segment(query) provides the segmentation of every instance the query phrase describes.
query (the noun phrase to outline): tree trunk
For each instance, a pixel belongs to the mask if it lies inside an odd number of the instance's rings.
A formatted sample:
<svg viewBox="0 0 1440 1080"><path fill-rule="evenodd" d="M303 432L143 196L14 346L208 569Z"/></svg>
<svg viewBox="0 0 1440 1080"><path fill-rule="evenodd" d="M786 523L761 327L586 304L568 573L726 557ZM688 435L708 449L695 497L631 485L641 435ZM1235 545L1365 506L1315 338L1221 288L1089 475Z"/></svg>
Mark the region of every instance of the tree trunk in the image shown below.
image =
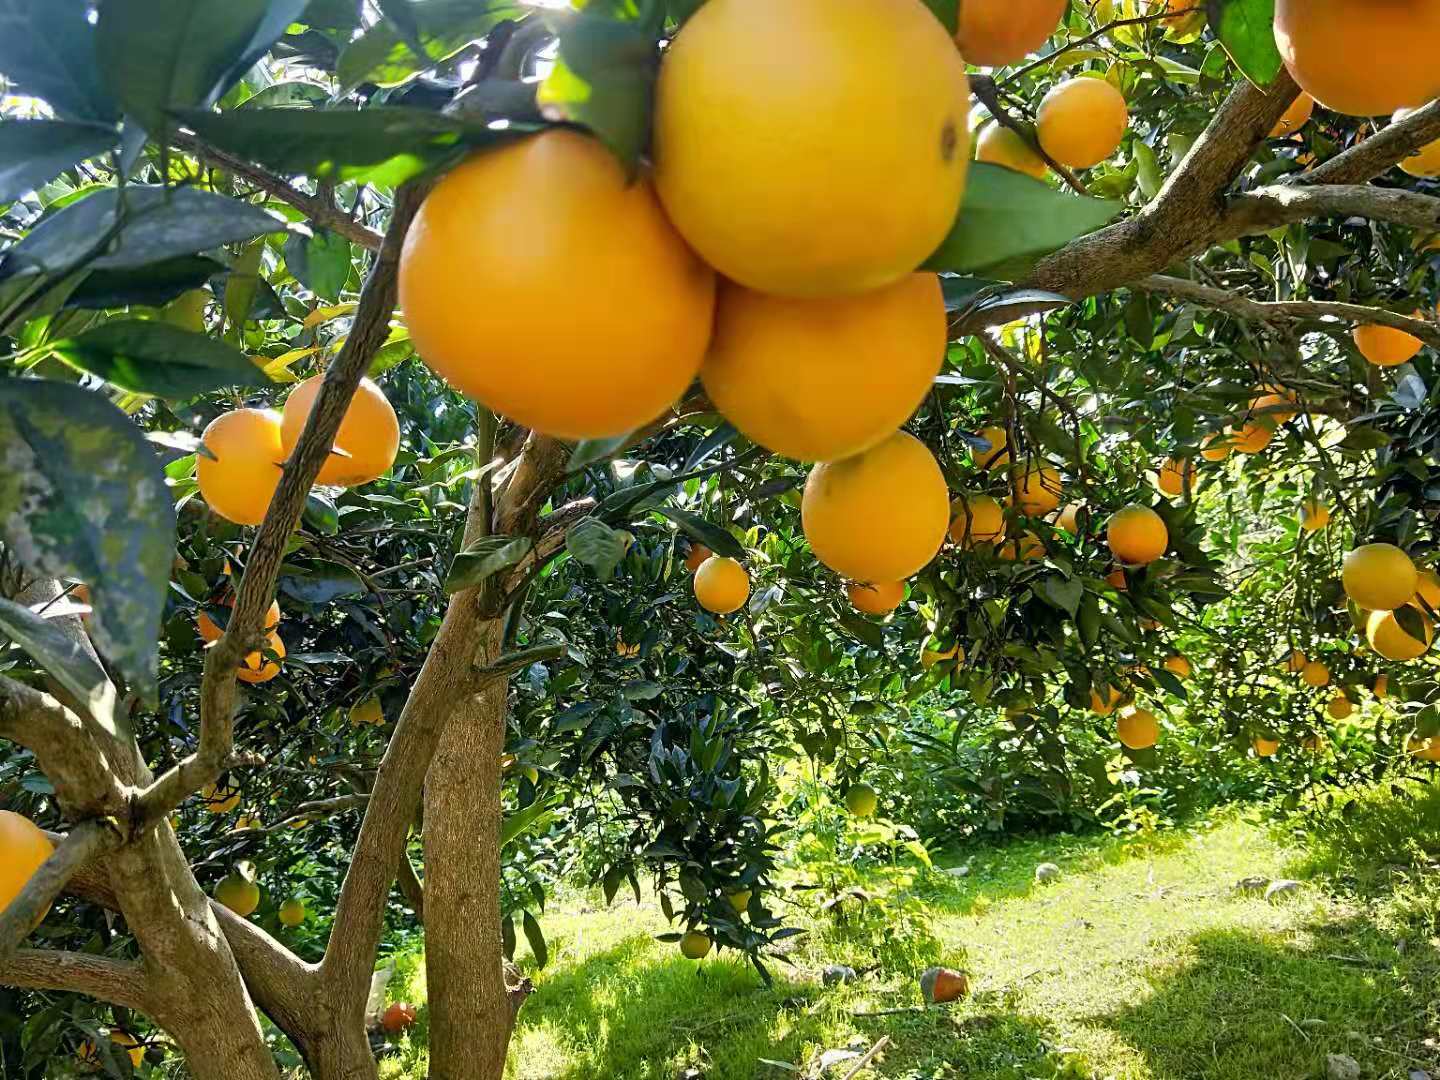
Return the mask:
<svg viewBox="0 0 1440 1080"><path fill-rule="evenodd" d="M430 1066L430 1080L502 1080L514 1017L503 972L500 903L500 756L504 747L508 678L496 678L458 707L445 729L426 778L424 803L425 909ZM480 627L483 636L476 662L492 663L500 654L504 620L490 619Z"/></svg>

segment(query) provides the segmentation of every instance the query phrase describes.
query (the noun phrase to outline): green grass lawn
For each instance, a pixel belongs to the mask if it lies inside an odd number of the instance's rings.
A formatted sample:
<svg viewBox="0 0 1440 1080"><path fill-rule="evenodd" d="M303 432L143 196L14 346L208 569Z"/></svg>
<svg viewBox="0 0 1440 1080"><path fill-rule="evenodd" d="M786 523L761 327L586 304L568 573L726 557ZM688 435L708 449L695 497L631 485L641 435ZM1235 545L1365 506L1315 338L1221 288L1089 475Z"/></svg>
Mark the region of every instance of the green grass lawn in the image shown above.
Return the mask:
<svg viewBox="0 0 1440 1080"><path fill-rule="evenodd" d="M919 952L969 970L973 994L958 1006L922 1008L912 972L882 968L849 987L821 988L818 971L837 959L861 966L868 950L883 963L890 944L857 941L812 915L798 920L816 932L799 939L768 989L749 966L727 956L694 965L651 937L668 929L655 904L605 906L584 897L550 907L544 923L552 956L522 1014L510 1062L514 1080L656 1080L844 1076L850 1064L819 1071L824 1051L867 1048L884 1035L891 1043L862 1078L1021 1080L1036 1078L1266 1080L1324 1077L1327 1053L1357 1059L1367 1080L1410 1080L1414 1069L1440 1077L1440 877L1431 859L1440 848L1440 793L1432 789L1420 807L1378 798L1361 824L1329 845L1283 846L1268 829L1231 814L1147 841L1063 838L968 850L937 860L937 866L972 865L968 878L923 873L908 889L910 901L924 904L933 938ZM381 1069L387 1080L424 1076L423 1022ZM1251 875L1304 878L1298 894L1274 902L1235 893L1234 882ZM423 1002L423 960L404 963L391 996ZM1045 860L1059 864L1063 877L1048 887L1032 883L1034 867Z"/></svg>

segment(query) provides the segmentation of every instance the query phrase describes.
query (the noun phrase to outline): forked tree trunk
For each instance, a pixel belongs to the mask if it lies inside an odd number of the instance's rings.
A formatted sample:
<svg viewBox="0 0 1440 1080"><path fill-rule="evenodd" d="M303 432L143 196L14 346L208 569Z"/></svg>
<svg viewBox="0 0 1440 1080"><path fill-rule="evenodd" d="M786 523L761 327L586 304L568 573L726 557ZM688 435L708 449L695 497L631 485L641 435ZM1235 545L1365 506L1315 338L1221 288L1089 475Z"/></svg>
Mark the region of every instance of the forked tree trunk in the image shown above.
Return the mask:
<svg viewBox="0 0 1440 1080"><path fill-rule="evenodd" d="M431 1080L502 1080L514 1018L503 972L500 903L500 757L504 747L508 678L497 677L457 706L444 731L426 778L424 806L425 922ZM479 626L477 664L492 664L500 654L504 620L491 618Z"/></svg>

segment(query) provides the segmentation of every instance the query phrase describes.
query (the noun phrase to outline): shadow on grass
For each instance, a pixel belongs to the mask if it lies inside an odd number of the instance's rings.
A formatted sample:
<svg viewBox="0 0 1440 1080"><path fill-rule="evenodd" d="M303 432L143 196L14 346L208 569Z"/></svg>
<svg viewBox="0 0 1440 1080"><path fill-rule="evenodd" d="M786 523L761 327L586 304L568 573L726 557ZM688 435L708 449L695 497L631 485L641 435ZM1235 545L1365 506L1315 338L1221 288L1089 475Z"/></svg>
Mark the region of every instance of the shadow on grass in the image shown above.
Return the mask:
<svg viewBox="0 0 1440 1080"><path fill-rule="evenodd" d="M1363 1076L1406 1076L1410 1068L1433 1070L1440 1066L1440 1052L1423 1042L1435 1020L1438 963L1434 949L1416 941L1401 942L1365 920L1356 919L1307 925L1288 938L1237 930L1212 930L1186 940L1177 969L1155 980L1155 992L1131 1007L1095 1020L1118 1034L1145 1057L1156 1080L1254 1080L1261 1077L1326 1076L1326 1054L1348 1054L1360 1063Z"/></svg>
<svg viewBox="0 0 1440 1080"><path fill-rule="evenodd" d="M1385 890L1395 885L1397 877L1433 870L1440 857L1440 785L1414 782L1367 789L1349 798L1347 810L1318 819L1308 831L1306 850L1286 870L1298 877L1319 874L1340 878L1365 894Z"/></svg>

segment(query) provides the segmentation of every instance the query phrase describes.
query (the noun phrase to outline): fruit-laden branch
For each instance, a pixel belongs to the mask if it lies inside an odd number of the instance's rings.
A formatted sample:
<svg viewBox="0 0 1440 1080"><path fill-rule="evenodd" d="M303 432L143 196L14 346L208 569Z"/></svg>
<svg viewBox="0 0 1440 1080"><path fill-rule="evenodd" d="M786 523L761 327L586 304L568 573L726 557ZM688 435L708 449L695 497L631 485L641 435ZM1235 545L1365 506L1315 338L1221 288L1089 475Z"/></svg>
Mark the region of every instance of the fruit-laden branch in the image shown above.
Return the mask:
<svg viewBox="0 0 1440 1080"><path fill-rule="evenodd" d="M1134 286L1146 291L1188 301L1247 320L1264 322L1311 321L1321 322L1315 329L1333 333L1348 333L1352 324L1365 323L1387 326L1407 332L1440 349L1440 328L1430 322L1363 305L1338 302L1300 301L1259 302L1226 290L1175 277L1154 275L1137 281Z"/></svg>
<svg viewBox="0 0 1440 1080"><path fill-rule="evenodd" d="M981 75L972 75L970 80L971 88L975 96L987 109L996 122L1018 135L1030 149L1040 156L1050 169L1075 191L1083 195L1088 195L1088 190L1074 175L1071 171L1051 157L1033 133L1013 117L1000 101L996 85L992 77Z"/></svg>
<svg viewBox="0 0 1440 1080"><path fill-rule="evenodd" d="M153 1015L147 976L141 964L85 954L52 950L21 949L10 959L0 964L0 984L26 989L78 993L118 1006Z"/></svg>
<svg viewBox="0 0 1440 1080"><path fill-rule="evenodd" d="M0 915L0 967L15 951L21 942L33 930L76 872L95 857L119 846L124 837L112 821L90 820L77 825L34 872L20 891Z"/></svg>
<svg viewBox="0 0 1440 1080"><path fill-rule="evenodd" d="M389 230L362 288L351 332L328 371L294 452L284 466L281 479L253 544L227 631L207 653L201 692L199 749L157 780L136 799L132 820L132 836L143 832L204 784L214 782L233 749L233 727L238 698L237 671L245 655L261 647L261 623L272 600L287 543L298 522L310 490L333 445L337 431L362 377L390 332L390 320L397 302L398 263L403 239L425 193L426 187L411 183L398 191Z"/></svg>
<svg viewBox="0 0 1440 1080"><path fill-rule="evenodd" d="M1400 189L1383 188L1370 185L1329 185L1317 187L1296 187L1288 185L1273 185L1254 189L1231 200L1220 230L1212 241L1218 243L1269 230L1285 224L1317 218L1354 216L1406 226L1428 232L1440 231L1440 198Z"/></svg>
<svg viewBox="0 0 1440 1080"><path fill-rule="evenodd" d="M185 151L246 182L300 211L309 221L330 230L371 251L378 251L383 241L383 235L354 220L324 197L303 192L282 178L227 152L208 145L193 135L177 132L168 139L171 145Z"/></svg>
<svg viewBox="0 0 1440 1080"><path fill-rule="evenodd" d="M1355 184L1370 180L1440 138L1440 100L1421 109L1309 171L1292 177L1287 183L1300 187L1327 184Z"/></svg>

